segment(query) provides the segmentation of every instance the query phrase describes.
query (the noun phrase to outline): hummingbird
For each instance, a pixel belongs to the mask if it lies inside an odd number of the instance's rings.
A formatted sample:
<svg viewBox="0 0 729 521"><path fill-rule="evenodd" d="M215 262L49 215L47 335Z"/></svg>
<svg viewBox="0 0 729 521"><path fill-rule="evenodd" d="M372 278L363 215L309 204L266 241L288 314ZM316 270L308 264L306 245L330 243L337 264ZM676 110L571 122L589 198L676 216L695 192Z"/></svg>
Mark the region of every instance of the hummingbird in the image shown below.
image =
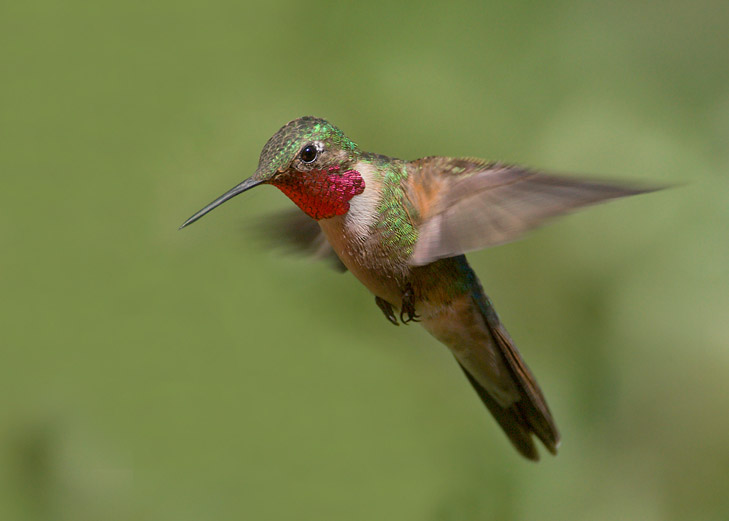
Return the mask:
<svg viewBox="0 0 729 521"><path fill-rule="evenodd" d="M274 134L264 146L255 173L187 219L179 228L184 228L228 200L261 184L274 185L299 206L276 220L278 238L290 246L323 259L332 259L339 270L351 272L375 297L375 303L392 324L419 322L429 333L449 348L471 385L518 452L528 460L539 460L535 436L551 454L556 454L561 437L542 392L465 257L465 253L513 241L550 218L596 203L654 190L617 183L557 175L482 159L432 156L408 161L364 151L329 121L309 116L290 121Z"/></svg>

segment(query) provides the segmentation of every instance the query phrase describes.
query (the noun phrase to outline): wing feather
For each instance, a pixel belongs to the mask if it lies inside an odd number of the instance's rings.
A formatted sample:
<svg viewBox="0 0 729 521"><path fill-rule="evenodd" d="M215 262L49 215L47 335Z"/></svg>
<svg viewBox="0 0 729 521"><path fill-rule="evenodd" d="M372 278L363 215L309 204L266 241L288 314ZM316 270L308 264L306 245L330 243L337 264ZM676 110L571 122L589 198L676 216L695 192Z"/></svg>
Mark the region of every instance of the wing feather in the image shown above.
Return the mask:
<svg viewBox="0 0 729 521"><path fill-rule="evenodd" d="M338 257L324 235L317 221L307 215L297 208L293 208L268 216L257 223L254 228L257 234L271 247L280 247L288 253L299 253L320 260L325 260L334 270L346 273L347 269Z"/></svg>
<svg viewBox="0 0 729 521"><path fill-rule="evenodd" d="M595 204L612 199L653 191L656 188L643 188L610 182L542 173L515 166L484 162L480 160L436 157L411 162L410 169L409 199L416 202L424 200L429 204L420 206L418 229L419 235L410 263L414 265L424 265L440 259L513 241L553 217L567 213L584 206ZM424 197L422 185L428 187Z"/></svg>

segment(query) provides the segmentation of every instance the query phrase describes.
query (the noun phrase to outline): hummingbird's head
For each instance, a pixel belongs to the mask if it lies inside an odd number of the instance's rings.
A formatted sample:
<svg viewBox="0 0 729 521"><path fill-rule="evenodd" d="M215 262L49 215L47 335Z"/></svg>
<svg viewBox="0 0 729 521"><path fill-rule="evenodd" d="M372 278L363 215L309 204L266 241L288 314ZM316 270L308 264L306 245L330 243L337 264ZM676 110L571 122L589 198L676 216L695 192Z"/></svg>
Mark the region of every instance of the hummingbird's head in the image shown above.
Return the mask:
<svg viewBox="0 0 729 521"><path fill-rule="evenodd" d="M360 153L356 144L346 137L342 131L323 119L307 116L293 120L286 124L268 140L261 153L257 170L252 176L221 196L188 219L180 228L187 226L232 197L261 184L270 184L277 187L311 217L318 220L345 214L349 209L349 200L364 191L364 181L359 173L353 169L359 158Z"/></svg>
<svg viewBox="0 0 729 521"><path fill-rule="evenodd" d="M305 173L334 166L345 168L354 163L359 154L357 145L346 137L342 131L325 120L318 118L306 116L294 120L286 124L268 140L261 153L258 168L254 176L264 182L272 181L283 173Z"/></svg>

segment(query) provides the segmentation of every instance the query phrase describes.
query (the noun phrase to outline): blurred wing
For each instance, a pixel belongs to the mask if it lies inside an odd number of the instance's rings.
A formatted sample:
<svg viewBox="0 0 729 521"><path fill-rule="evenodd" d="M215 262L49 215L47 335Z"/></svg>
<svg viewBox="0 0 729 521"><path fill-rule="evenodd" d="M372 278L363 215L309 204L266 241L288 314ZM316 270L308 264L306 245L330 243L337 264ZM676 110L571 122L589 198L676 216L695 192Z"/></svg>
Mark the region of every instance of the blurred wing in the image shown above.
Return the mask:
<svg viewBox="0 0 729 521"><path fill-rule="evenodd" d="M513 241L549 218L570 212L574 209L612 199L656 190L584 179L557 176L529 170L520 167L486 162L476 159L429 157L410 163L409 169L407 198L419 215L418 240L409 264L424 265L440 259Z"/></svg>
<svg viewBox="0 0 729 521"><path fill-rule="evenodd" d="M348 270L337 256L322 232L318 223L299 209L294 208L270 215L260 222L256 223L255 230L270 247L281 247L285 252L304 254L319 260L326 260L335 271L344 272Z"/></svg>

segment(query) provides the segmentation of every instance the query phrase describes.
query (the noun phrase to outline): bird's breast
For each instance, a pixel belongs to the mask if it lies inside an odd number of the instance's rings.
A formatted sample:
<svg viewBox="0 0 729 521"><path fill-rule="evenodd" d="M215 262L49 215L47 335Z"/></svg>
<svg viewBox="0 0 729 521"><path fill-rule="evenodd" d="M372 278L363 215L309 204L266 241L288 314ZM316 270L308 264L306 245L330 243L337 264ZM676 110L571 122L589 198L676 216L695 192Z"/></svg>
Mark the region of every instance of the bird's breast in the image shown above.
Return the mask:
<svg viewBox="0 0 729 521"><path fill-rule="evenodd" d="M402 297L402 293L409 276L409 268L405 260L393 258L391 254L377 240L374 236L360 235L347 224L345 216L338 216L333 218L320 220L319 223L325 236L342 262L357 279L375 295L399 307Z"/></svg>

